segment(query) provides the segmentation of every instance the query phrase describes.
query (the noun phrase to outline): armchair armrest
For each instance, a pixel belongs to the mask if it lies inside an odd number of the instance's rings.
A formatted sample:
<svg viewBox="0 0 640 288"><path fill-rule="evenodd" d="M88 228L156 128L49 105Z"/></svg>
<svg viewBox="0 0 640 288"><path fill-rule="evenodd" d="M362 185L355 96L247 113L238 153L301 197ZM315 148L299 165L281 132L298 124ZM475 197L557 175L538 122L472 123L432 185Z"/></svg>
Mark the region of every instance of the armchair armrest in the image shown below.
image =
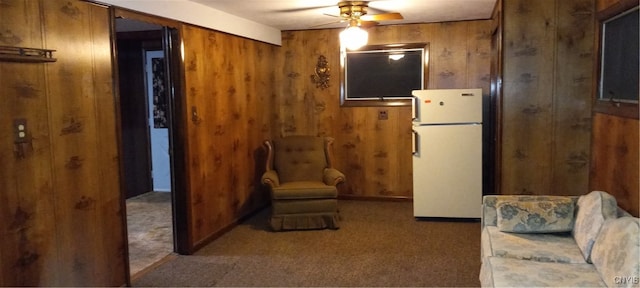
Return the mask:
<svg viewBox="0 0 640 288"><path fill-rule="evenodd" d="M323 182L327 185L335 186L340 183L345 181L345 175L341 172L334 168L326 168L324 169L323 178Z"/></svg>
<svg viewBox="0 0 640 288"><path fill-rule="evenodd" d="M268 185L273 188L274 187L278 187L280 184L279 178L277 172L274 170L267 170L262 176L261 180L263 184Z"/></svg>

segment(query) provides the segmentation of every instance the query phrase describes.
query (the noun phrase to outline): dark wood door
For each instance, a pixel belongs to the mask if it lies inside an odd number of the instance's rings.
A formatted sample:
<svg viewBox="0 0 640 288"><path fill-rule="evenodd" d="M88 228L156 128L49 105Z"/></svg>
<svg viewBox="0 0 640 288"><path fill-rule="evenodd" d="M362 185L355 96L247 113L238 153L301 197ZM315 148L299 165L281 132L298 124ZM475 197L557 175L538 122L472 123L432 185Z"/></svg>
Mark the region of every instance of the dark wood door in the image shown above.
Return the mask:
<svg viewBox="0 0 640 288"><path fill-rule="evenodd" d="M151 174L150 146L147 105L145 90L144 69L144 50L152 48L161 49L162 37L161 31L148 31L146 32L123 32L117 33L117 56L118 60L122 134L122 155L124 170L126 197L130 198L153 190Z"/></svg>

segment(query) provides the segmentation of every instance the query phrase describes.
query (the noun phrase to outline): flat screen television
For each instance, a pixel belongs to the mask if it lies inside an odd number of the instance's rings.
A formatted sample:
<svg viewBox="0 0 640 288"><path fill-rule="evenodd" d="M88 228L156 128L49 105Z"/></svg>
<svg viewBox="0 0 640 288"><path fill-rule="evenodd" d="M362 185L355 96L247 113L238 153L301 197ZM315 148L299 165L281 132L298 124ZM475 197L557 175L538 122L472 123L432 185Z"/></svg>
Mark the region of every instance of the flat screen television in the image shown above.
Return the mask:
<svg viewBox="0 0 640 288"><path fill-rule="evenodd" d="M426 82L428 55L428 43L413 43L411 44L371 45L356 51L345 51L344 64L343 86L341 90L343 100L377 100L388 101L392 99L412 98L412 91L424 89Z"/></svg>

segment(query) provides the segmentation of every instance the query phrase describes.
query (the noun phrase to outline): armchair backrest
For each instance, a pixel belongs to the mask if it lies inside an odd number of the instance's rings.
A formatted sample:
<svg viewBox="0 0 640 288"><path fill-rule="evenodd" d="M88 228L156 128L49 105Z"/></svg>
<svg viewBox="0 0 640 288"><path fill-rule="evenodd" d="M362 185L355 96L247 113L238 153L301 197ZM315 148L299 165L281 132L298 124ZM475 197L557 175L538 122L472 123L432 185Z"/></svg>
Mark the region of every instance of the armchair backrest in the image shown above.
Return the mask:
<svg viewBox="0 0 640 288"><path fill-rule="evenodd" d="M274 141L274 168L278 173L281 182L310 181L323 181L323 171L328 165L326 153L325 138L312 136L289 136Z"/></svg>

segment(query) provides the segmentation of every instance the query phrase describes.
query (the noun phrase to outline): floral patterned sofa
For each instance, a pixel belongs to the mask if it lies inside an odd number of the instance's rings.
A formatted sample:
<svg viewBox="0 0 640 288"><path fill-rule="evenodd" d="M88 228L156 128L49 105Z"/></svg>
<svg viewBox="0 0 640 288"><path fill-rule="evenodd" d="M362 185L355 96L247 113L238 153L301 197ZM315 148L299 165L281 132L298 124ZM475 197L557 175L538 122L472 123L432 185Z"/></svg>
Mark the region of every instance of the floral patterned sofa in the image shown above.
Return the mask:
<svg viewBox="0 0 640 288"><path fill-rule="evenodd" d="M479 278L483 287L559 287L640 287L640 220L630 215L618 207L614 197L602 191L594 191L582 196L534 196L512 195L488 195L483 197L483 205L481 246L482 264Z"/></svg>

